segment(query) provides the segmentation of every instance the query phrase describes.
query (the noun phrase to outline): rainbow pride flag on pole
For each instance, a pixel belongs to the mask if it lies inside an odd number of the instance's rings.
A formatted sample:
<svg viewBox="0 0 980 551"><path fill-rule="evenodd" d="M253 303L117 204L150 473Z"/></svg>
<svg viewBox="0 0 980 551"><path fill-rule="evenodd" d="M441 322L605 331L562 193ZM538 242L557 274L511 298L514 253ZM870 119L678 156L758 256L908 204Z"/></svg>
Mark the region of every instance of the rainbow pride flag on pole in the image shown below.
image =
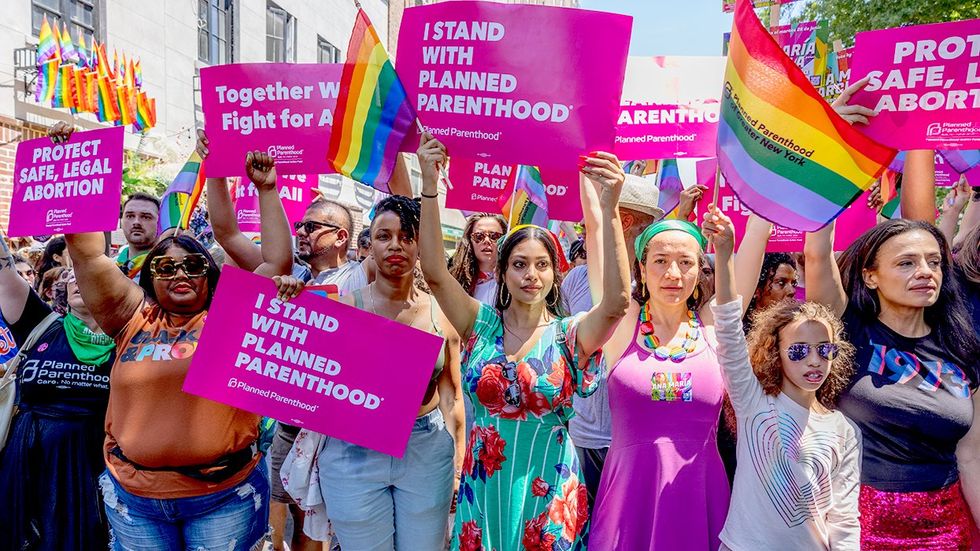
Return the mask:
<svg viewBox="0 0 980 551"><path fill-rule="evenodd" d="M45 15L42 20L42 24L39 33L39 40L37 48L37 64L40 66L53 59L60 59L61 55L59 43L60 36L55 34Z"/></svg>
<svg viewBox="0 0 980 551"><path fill-rule="evenodd" d="M161 206L159 220L159 233L174 227L183 230L188 229L191 216L203 191L205 183L205 174L201 157L194 150L182 168L173 181L168 187L161 200Z"/></svg>
<svg viewBox="0 0 980 551"><path fill-rule="evenodd" d="M58 77L54 87L54 91L52 107L59 108L70 108L74 109L76 106L74 102L75 98L73 76L73 65L60 65Z"/></svg>
<svg viewBox="0 0 980 551"><path fill-rule="evenodd" d="M347 92L341 95L334 113L334 122L327 156L336 172L385 192L389 192L388 184L400 149L415 124L416 115L383 45L364 11L359 8L348 49L348 56L343 69L340 87Z"/></svg>
<svg viewBox="0 0 980 551"><path fill-rule="evenodd" d="M780 225L803 231L816 231L834 219L876 180L897 152L866 137L837 115L810 83L808 79L762 26L748 0L739 0L736 7L726 71L718 136L718 157L722 173L742 202L760 216Z"/></svg>
<svg viewBox="0 0 980 551"><path fill-rule="evenodd" d="M515 172L515 183L512 194L503 198L501 208L504 216L508 221L509 227L513 228L519 225L530 224L547 227L548 221L548 203L544 185L539 169L533 166L519 165Z"/></svg>
<svg viewBox="0 0 980 551"><path fill-rule="evenodd" d="M37 83L35 89L35 101L39 103L48 103L53 101L59 73L60 61L57 57L39 65L38 70Z"/></svg>

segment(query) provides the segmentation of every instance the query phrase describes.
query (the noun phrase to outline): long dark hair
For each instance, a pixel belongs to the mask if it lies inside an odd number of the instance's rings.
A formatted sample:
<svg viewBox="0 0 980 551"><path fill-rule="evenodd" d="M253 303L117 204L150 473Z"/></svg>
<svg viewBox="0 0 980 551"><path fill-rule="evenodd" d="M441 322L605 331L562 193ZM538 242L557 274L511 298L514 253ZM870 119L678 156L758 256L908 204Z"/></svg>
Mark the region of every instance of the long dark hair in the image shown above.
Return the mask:
<svg viewBox="0 0 980 551"><path fill-rule="evenodd" d="M477 213L468 217L462 237L458 242L450 263L449 269L451 274L469 294L473 294L478 276L478 262L470 239L475 225L478 221L488 218L492 219L499 223L502 232L506 232L507 224L502 215L491 213Z"/></svg>
<svg viewBox="0 0 980 551"><path fill-rule="evenodd" d="M139 274L139 284L148 298L154 302L158 301L153 285L153 276L150 270L150 266L155 258L165 254L168 249L173 246L179 247L189 253L205 255L209 266L207 275L208 285L208 297L204 309L209 309L220 274L220 269L210 253L199 241L187 234L182 234L177 236L172 236L162 239L150 250L145 259Z"/></svg>
<svg viewBox="0 0 980 551"><path fill-rule="evenodd" d="M864 284L863 271L877 268L879 251L885 242L899 235L916 230L928 232L938 243L941 253L940 266L943 276L936 303L924 309L924 319L941 348L945 350L963 367L970 379L971 388L976 388L980 382L975 364L980 352L980 347L966 306L963 302L959 284L953 273L950 248L946 239L934 225L919 221L903 219L894 219L880 223L863 234L844 252L839 260L842 283L848 299L848 311L866 323L874 323L882 310L877 294Z"/></svg>
<svg viewBox="0 0 980 551"><path fill-rule="evenodd" d="M743 325L747 333L752 327L754 314L759 300L765 292L767 287L773 280L780 265L787 265L796 270L798 269L797 263L793 257L787 253L781 252L774 252L772 253L765 253L756 288L747 308L746 313L743 317Z"/></svg>
<svg viewBox="0 0 980 551"><path fill-rule="evenodd" d="M529 239L537 240L544 246L548 254L554 275L554 280L552 288L546 296L546 307L549 313L558 318L564 317L568 315L565 309L560 287L562 278L559 268L559 254L551 237L545 230L535 226L528 226L517 230L505 238L504 242L498 254L497 280L498 290L495 302L496 309L502 313L510 304L512 299L505 282L505 276L511 255L516 246Z"/></svg>
<svg viewBox="0 0 980 551"><path fill-rule="evenodd" d="M698 267L698 280L690 297L686 300L688 309L696 312L713 297L713 269L710 275L704 268L710 264L706 255L699 247L697 255ZM651 298L642 275L642 267L645 262L649 248L649 242L640 257L635 259L633 266L633 279L635 284L631 297L642 306Z"/></svg>
<svg viewBox="0 0 980 551"><path fill-rule="evenodd" d="M54 255L60 255L64 258L66 246L66 239L60 235L52 238L46 243L43 254L35 266L36 278L36 290L40 291L40 283L45 273L52 268L60 265L54 259Z"/></svg>

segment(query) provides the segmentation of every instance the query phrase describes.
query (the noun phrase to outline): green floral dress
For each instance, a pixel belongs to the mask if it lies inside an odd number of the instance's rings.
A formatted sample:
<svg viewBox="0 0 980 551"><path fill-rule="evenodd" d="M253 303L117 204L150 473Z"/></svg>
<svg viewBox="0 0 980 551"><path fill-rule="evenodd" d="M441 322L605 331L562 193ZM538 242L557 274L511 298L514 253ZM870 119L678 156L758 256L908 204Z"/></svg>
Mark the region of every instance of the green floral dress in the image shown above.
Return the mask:
<svg viewBox="0 0 980 551"><path fill-rule="evenodd" d="M463 356L463 386L474 406L474 425L469 437L459 491L452 549L467 551L562 551L585 548L582 539L588 529L587 493L566 424L573 415L572 394L588 396L598 388L604 363L599 350L589 358L583 369L578 369L576 330L583 315L552 321L540 339L521 362L508 361L503 350L503 326L497 310L482 304Z"/></svg>

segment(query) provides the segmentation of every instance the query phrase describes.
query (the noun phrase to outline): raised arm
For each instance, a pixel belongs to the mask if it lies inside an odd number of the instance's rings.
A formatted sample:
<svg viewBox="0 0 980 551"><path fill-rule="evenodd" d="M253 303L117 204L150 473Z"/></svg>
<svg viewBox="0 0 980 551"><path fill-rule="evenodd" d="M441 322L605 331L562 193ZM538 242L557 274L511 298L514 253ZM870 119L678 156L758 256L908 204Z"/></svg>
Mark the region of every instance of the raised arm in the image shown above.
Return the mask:
<svg viewBox="0 0 980 551"><path fill-rule="evenodd" d="M618 160L614 155L604 152L595 152L586 157L582 173L597 187L601 217L600 222L602 241L600 249L592 251L593 255L598 253L602 254L602 297L579 323L577 341L582 357L589 357L609 339L629 307L629 276L628 257L618 207L619 199L625 179L625 174Z"/></svg>
<svg viewBox="0 0 980 551"><path fill-rule="evenodd" d="M764 259L765 251L772 229L772 224L753 213L748 218L744 235L734 259L734 277L737 294L742 297L742 313L745 314L755 292ZM718 298L718 305L725 302ZM718 261L716 256L716 265Z"/></svg>
<svg viewBox="0 0 980 551"><path fill-rule="evenodd" d="M940 230L951 245L957 233L957 227L960 216L967 204L972 194L971 189L967 183L965 177L961 176L961 180L950 192L944 200L938 222L938 226Z"/></svg>
<svg viewBox="0 0 980 551"><path fill-rule="evenodd" d="M840 272L834 256L833 245L835 222L831 222L824 228L818 231L806 234L804 243L805 271L805 286L808 300L825 304L838 316L843 314L847 304L847 297L843 286Z"/></svg>
<svg viewBox="0 0 980 551"><path fill-rule="evenodd" d="M4 234L0 231L0 311L9 324L13 324L19 320L27 301L30 291L30 286L16 271L15 263Z"/></svg>
<svg viewBox="0 0 980 551"><path fill-rule="evenodd" d="M422 270L427 284L450 322L464 341L468 338L479 311L480 303L469 295L449 271L443 250L441 222L438 201L438 181L441 167L445 165L447 158L445 147L428 133L424 133L421 139L418 154L422 172L422 203L420 227L420 253Z"/></svg>
<svg viewBox="0 0 980 551"><path fill-rule="evenodd" d="M593 305L599 304L603 294L602 284L603 264L603 255L599 254L603 237L603 230L601 222L601 212L598 195L594 183L580 174L580 200L582 205L585 230L585 243L587 272L589 287ZM587 253L593 251L591 255Z"/></svg>
<svg viewBox="0 0 980 551"><path fill-rule="evenodd" d="M207 207L215 239L235 265L249 271L254 271L263 261L260 247L241 232L235 215L233 203L229 192L227 178L206 178ZM209 142L203 129L198 131L196 149L202 160L206 160L209 154Z"/></svg>
<svg viewBox="0 0 980 551"><path fill-rule="evenodd" d="M959 245L973 229L980 225L980 188L973 188L970 194L970 198L957 233L951 242L953 246Z"/></svg>
<svg viewBox="0 0 980 551"><path fill-rule="evenodd" d="M245 162L246 175L257 187L259 200L262 264L253 270L256 274L269 277L290 274L292 266L291 234L286 215L279 196L276 181L275 160L266 153L255 151L247 154Z"/></svg>
<svg viewBox="0 0 980 551"><path fill-rule="evenodd" d="M144 291L123 273L112 259L105 255L106 244L104 232L65 234L67 248L72 259L73 268L82 298L98 324L107 335L114 337L134 315L144 300ZM55 143L62 143L68 141L75 128L63 122L59 122L49 130L49 135Z"/></svg>
<svg viewBox="0 0 980 551"><path fill-rule="evenodd" d="M935 222L935 152L931 150L912 150L907 152L904 166L900 204L903 219L920 220L931 224Z"/></svg>

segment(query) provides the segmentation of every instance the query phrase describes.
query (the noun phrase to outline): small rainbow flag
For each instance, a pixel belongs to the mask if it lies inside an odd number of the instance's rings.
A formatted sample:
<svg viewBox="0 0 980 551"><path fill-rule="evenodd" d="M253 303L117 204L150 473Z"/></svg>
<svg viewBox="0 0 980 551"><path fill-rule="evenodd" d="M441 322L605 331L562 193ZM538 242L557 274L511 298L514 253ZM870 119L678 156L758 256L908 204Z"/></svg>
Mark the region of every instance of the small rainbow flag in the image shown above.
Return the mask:
<svg viewBox="0 0 980 551"><path fill-rule="evenodd" d="M902 218L901 207L901 191L900 188L896 191L896 195L883 206L880 214L884 217L890 219L897 219Z"/></svg>
<svg viewBox="0 0 980 551"><path fill-rule="evenodd" d="M902 172L893 170L891 168L887 168L881 175L880 180L880 192L881 200L885 203L887 203L897 196L901 182Z"/></svg>
<svg viewBox="0 0 980 551"><path fill-rule="evenodd" d="M73 83L72 85L73 89L75 109L80 112L90 112L95 111L90 103L86 79L86 69L79 66L74 66L71 71Z"/></svg>
<svg viewBox="0 0 980 551"><path fill-rule="evenodd" d="M191 216L203 191L205 182L205 173L203 169L201 157L194 150L182 168L173 181L168 187L161 201L161 207L159 221L159 233L171 228L177 228L183 230L188 228Z"/></svg>
<svg viewBox="0 0 980 551"><path fill-rule="evenodd" d="M55 89L58 78L60 63L59 58L54 58L39 65L38 70L37 83L35 89L35 101L39 103L48 103L54 100Z"/></svg>
<svg viewBox="0 0 980 551"><path fill-rule="evenodd" d="M658 207L665 213L670 213L679 206L680 196L684 188L680 176L678 165L676 159L665 159L660 162L660 166L657 176L657 185L659 192Z"/></svg>
<svg viewBox="0 0 980 551"><path fill-rule="evenodd" d="M127 86L117 87L117 98L120 115L120 123L125 126L136 122L136 110L135 97L130 87Z"/></svg>
<svg viewBox="0 0 980 551"><path fill-rule="evenodd" d="M967 172L980 163L980 150L940 150L939 152L948 163L957 173L962 174Z"/></svg>
<svg viewBox="0 0 980 551"><path fill-rule="evenodd" d="M359 8L348 49L348 56L343 69L340 87L348 92L341 95L334 113L335 117L327 157L337 172L385 192L389 191L388 185L399 151L415 123L416 116L386 51L364 11Z"/></svg>
<svg viewBox="0 0 980 551"><path fill-rule="evenodd" d="M77 64L82 67L88 67L90 54L87 49L85 39L85 35L80 32L78 34L78 43L76 50L78 57Z"/></svg>
<svg viewBox="0 0 980 551"><path fill-rule="evenodd" d="M70 65L61 65L56 83L54 87L54 95L52 103L52 107L59 108L75 108L74 97L73 67Z"/></svg>
<svg viewBox="0 0 980 551"><path fill-rule="evenodd" d="M524 224L532 224L547 228L548 220L548 203L544 184L539 170L536 166L519 165L515 171L515 184L511 195L502 198L501 209L511 228Z"/></svg>
<svg viewBox="0 0 980 551"><path fill-rule="evenodd" d="M865 136L836 114L760 23L748 0L738 0L730 43L718 135L718 156L722 174L745 205L764 218L783 226L803 231L816 231L835 218L874 182L897 153Z"/></svg>
<svg viewBox="0 0 980 551"><path fill-rule="evenodd" d="M78 53L74 45L69 32L67 26L63 24L60 38L61 52L61 56L64 63L77 63L79 59Z"/></svg>
<svg viewBox="0 0 980 551"><path fill-rule="evenodd" d="M155 126L156 117L155 108L155 99L149 99L144 91L140 91L137 95L136 104L137 109L136 114L136 125L138 130L147 130Z"/></svg>
<svg viewBox="0 0 980 551"><path fill-rule="evenodd" d="M100 122L113 122L120 119L118 100L116 96L116 88L113 82L106 76L99 76L97 79L98 95L98 106L97 117Z"/></svg>
<svg viewBox="0 0 980 551"><path fill-rule="evenodd" d="M42 24L39 33L39 40L37 50L37 63L39 67L51 60L61 58L61 53L59 43L59 36L55 34L45 15L42 20Z"/></svg>

